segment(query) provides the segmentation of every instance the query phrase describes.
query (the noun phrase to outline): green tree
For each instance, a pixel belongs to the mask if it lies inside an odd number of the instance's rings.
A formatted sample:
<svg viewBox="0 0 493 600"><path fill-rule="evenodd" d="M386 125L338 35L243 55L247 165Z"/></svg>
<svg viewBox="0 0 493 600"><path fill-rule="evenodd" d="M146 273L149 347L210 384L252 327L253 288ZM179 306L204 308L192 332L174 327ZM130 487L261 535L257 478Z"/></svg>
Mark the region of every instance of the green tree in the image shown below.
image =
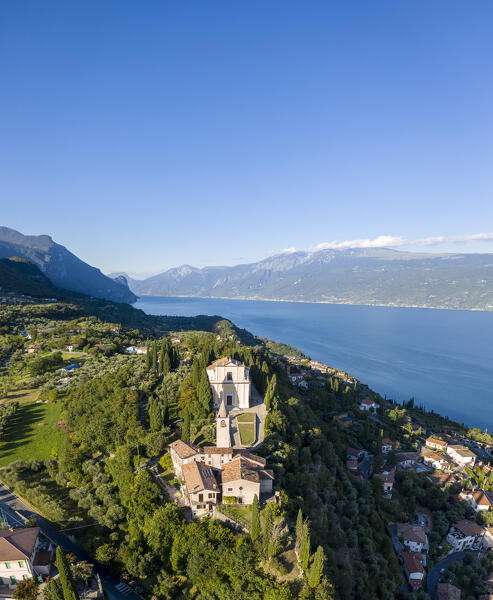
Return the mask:
<svg viewBox="0 0 493 600"><path fill-rule="evenodd" d="M161 403L155 396L151 396L148 403L148 407L149 427L152 432L156 432L161 430L164 424L164 419L163 419Z"/></svg>
<svg viewBox="0 0 493 600"><path fill-rule="evenodd" d="M38 592L39 583L33 578L28 578L30 579L19 581L14 590L12 595L15 600L36 600Z"/></svg>
<svg viewBox="0 0 493 600"><path fill-rule="evenodd" d="M254 541L259 537L260 533L260 511L258 499L256 493L253 500L252 509L251 535L252 542Z"/></svg>
<svg viewBox="0 0 493 600"><path fill-rule="evenodd" d="M316 588L321 582L324 571L325 564L326 558L323 548L319 545L314 556L312 564L309 571L308 578L308 583L311 588Z"/></svg>
<svg viewBox="0 0 493 600"><path fill-rule="evenodd" d="M310 536L308 524L309 523L305 522L302 529L302 535L300 547L300 558L302 569L306 572L308 568L310 555Z"/></svg>
<svg viewBox="0 0 493 600"><path fill-rule="evenodd" d="M63 593L60 584L59 580L51 579L48 586L49 590L50 600L64 600Z"/></svg>
<svg viewBox="0 0 493 600"><path fill-rule="evenodd" d="M158 360L157 349L157 345L155 341L153 341L152 344L152 371L157 374Z"/></svg>
<svg viewBox="0 0 493 600"><path fill-rule="evenodd" d="M301 545L303 526L303 517L301 507L298 512L295 531L295 550L297 555L299 556Z"/></svg>
<svg viewBox="0 0 493 600"><path fill-rule="evenodd" d="M212 413L212 407L213 399L211 386L206 372L207 371L203 370L201 376L197 392L199 402L207 414Z"/></svg>
<svg viewBox="0 0 493 600"><path fill-rule="evenodd" d="M75 584L67 558L65 553L59 545L56 551L56 563L59 573L59 578L64 600L80 600L76 590Z"/></svg>
<svg viewBox="0 0 493 600"><path fill-rule="evenodd" d="M170 358L168 353L167 352L163 353L165 354L161 353L162 371L161 371L163 375L167 375L171 370Z"/></svg>

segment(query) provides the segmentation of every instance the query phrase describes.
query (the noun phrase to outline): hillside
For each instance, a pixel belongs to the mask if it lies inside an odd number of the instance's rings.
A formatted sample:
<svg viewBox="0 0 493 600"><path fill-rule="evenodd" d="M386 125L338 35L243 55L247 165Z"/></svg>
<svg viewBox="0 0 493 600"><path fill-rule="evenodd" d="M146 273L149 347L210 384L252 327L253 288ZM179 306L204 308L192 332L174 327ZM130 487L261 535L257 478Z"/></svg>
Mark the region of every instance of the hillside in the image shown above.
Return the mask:
<svg viewBox="0 0 493 600"><path fill-rule="evenodd" d="M435 308L493 310L493 256L489 254L436 254L403 252L384 248L374 249L323 250L315 252L296 252L277 255L255 263L226 267L207 267L200 269L187 265L171 269L142 281L127 279L130 289L140 295L189 296L341 303L371 305L413 306Z"/></svg>
<svg viewBox="0 0 493 600"><path fill-rule="evenodd" d="M106 276L98 269L89 265L78 258L63 246L56 243L48 235L32 236L26 236L12 229L5 227L0 227L0 258L10 258L14 256L24 258L37 265L55 286L96 297L121 302L134 302L137 298L125 285Z"/></svg>
<svg viewBox="0 0 493 600"><path fill-rule="evenodd" d="M25 259L15 257L0 259L0 294L4 291L13 292L35 297L59 297L60 290L54 286L48 278L39 270L37 266Z"/></svg>

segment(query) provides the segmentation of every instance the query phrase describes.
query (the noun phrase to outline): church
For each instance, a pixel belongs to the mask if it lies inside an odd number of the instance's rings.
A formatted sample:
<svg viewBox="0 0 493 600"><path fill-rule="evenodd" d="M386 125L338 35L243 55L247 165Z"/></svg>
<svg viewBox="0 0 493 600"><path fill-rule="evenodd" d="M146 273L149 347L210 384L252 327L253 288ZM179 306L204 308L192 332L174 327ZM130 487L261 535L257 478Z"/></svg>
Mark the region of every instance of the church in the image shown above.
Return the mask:
<svg viewBox="0 0 493 600"><path fill-rule="evenodd" d="M224 357L215 361L210 365L206 369L213 393L214 408L217 411L223 400L228 411L234 408L244 409L250 407L251 389L251 382L248 367L242 363L231 358Z"/></svg>
<svg viewBox="0 0 493 600"><path fill-rule="evenodd" d="M225 399L222 398L216 418L216 446L208 446L200 447L190 442L179 440L171 443L169 447L173 466L176 475L182 483L182 490L186 503L190 507L193 516L204 516L212 513L216 505L226 498L230 499L239 504L251 504L256 494L258 498L272 496L273 472L265 468L266 460L247 451L233 448L231 433L231 418L225 406Z"/></svg>

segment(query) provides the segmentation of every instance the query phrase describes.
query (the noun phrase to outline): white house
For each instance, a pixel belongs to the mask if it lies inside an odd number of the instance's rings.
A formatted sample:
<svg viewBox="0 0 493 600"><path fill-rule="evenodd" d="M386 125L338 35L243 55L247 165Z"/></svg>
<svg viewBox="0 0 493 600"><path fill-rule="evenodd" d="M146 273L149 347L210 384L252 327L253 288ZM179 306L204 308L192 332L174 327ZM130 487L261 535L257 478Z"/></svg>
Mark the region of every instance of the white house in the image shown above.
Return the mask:
<svg viewBox="0 0 493 600"><path fill-rule="evenodd" d="M424 528L418 525L413 525L406 523L396 523L397 536L401 540L403 545L411 552L418 552L420 553L427 552L429 548L428 540Z"/></svg>
<svg viewBox="0 0 493 600"><path fill-rule="evenodd" d="M0 530L0 584L13 589L19 581L29 579L37 575L34 565L39 539L40 527L26 528Z"/></svg>
<svg viewBox="0 0 493 600"><path fill-rule="evenodd" d="M393 449L393 443L391 439L387 438L383 438L382 441L382 445L381 449L383 454L389 454Z"/></svg>
<svg viewBox="0 0 493 600"><path fill-rule="evenodd" d="M424 464L433 468L437 470L442 470L448 462L444 456L432 451L426 451L428 452L423 452L422 456Z"/></svg>
<svg viewBox="0 0 493 600"><path fill-rule="evenodd" d="M463 490L458 496L464 501L468 502L475 512L487 511L491 508L492 504L488 496L481 490L473 491L467 490Z"/></svg>
<svg viewBox="0 0 493 600"><path fill-rule="evenodd" d="M426 446L438 450L445 451L447 447L447 442L441 439L433 437L434 436L429 436L425 441Z"/></svg>
<svg viewBox="0 0 493 600"><path fill-rule="evenodd" d="M453 547L455 552L464 550L477 548L481 542L485 531L478 525L475 522L467 520L461 520L461 521L454 523L450 528L445 540Z"/></svg>
<svg viewBox="0 0 493 600"><path fill-rule="evenodd" d="M143 354L147 354L147 348L144 346L130 346L126 348L126 352L129 354L138 354L142 355Z"/></svg>
<svg viewBox="0 0 493 600"><path fill-rule="evenodd" d="M473 466L476 459L476 455L470 450L464 446L460 445L451 445L447 447L447 453L453 461L461 466Z"/></svg>
<svg viewBox="0 0 493 600"><path fill-rule="evenodd" d="M255 495L260 498L261 493L268 493L272 491L273 472L269 470L258 468L258 464L243 455L238 455L231 461L223 466L222 473L222 489L223 497L234 497L237 504L252 504Z"/></svg>
<svg viewBox="0 0 493 600"><path fill-rule="evenodd" d="M207 367L206 371L212 388L214 404L216 411L224 399L226 409L239 408L249 408L250 404L251 388L251 384L248 367L236 360L229 358L222 358L215 361Z"/></svg>
<svg viewBox="0 0 493 600"><path fill-rule="evenodd" d="M368 398L366 398L361 401L359 406L361 410L370 411L376 411L378 407L378 404L372 400Z"/></svg>
<svg viewBox="0 0 493 600"><path fill-rule="evenodd" d="M193 516L199 516L210 512L218 502L220 494L220 489L213 472L212 468L200 462L193 461L183 465L183 473L185 497L191 509Z"/></svg>

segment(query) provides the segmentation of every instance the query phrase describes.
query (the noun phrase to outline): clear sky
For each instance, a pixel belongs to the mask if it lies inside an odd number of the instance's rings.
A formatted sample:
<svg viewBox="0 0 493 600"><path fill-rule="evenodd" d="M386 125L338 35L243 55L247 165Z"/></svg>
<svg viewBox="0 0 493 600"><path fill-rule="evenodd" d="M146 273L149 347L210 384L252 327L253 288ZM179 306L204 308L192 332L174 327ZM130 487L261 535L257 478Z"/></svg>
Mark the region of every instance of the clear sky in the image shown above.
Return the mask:
<svg viewBox="0 0 493 600"><path fill-rule="evenodd" d="M5 0L0 3L0 223L30 234L46 233L103 271L154 272L186 262L197 266L253 261L287 248L311 248L321 244L376 244L377 237L397 247L430 250L493 251L493 4L490 0L470 2L449 0L249 1L95 1Z"/></svg>

